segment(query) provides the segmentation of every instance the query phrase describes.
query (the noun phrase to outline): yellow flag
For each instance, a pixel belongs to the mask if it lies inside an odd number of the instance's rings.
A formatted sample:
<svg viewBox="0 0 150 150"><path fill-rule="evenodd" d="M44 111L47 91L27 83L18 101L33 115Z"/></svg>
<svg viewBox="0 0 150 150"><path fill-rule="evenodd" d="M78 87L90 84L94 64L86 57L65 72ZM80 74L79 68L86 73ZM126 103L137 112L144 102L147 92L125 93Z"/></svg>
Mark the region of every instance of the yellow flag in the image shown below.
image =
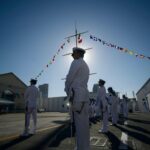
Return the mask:
<svg viewBox="0 0 150 150"><path fill-rule="evenodd" d="M129 49L129 54L132 55L133 55L133 51L130 51Z"/></svg>

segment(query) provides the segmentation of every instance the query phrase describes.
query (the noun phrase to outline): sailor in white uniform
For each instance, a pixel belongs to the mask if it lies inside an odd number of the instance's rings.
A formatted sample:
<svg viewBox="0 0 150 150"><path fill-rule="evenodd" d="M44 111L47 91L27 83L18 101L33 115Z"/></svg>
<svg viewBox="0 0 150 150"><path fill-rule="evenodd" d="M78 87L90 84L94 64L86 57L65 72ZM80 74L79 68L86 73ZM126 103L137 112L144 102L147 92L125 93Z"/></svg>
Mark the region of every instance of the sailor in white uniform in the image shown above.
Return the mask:
<svg viewBox="0 0 150 150"><path fill-rule="evenodd" d="M127 118L128 116L128 101L129 101L127 97L124 95L122 96L123 100L123 114L124 118Z"/></svg>
<svg viewBox="0 0 150 150"><path fill-rule="evenodd" d="M119 102L120 107L119 111L120 115L124 116L123 115L123 99L120 99Z"/></svg>
<svg viewBox="0 0 150 150"><path fill-rule="evenodd" d="M102 127L99 131L99 132L106 133L108 132L108 103L106 97L106 92L105 85L104 87L105 81L101 79L99 81L99 87L97 97L97 104L99 104L99 108L102 114L102 119L103 117L102 122Z"/></svg>
<svg viewBox="0 0 150 150"><path fill-rule="evenodd" d="M111 100L113 99L109 98L110 96L109 92L108 94L107 92L106 97L108 104L108 120L111 120L112 116L112 104Z"/></svg>
<svg viewBox="0 0 150 150"><path fill-rule="evenodd" d="M108 98L112 100L110 100L111 102L111 106L112 120L112 125L117 125L118 119L118 98L115 92L112 88L113 87L110 87L108 88L109 96Z"/></svg>
<svg viewBox="0 0 150 150"><path fill-rule="evenodd" d="M85 50L81 48L76 47L74 48L73 49L73 53L72 55L74 59L70 67L69 73L68 74L66 78L65 86L65 90L68 96L73 95L72 108L72 112L73 110L75 124L77 145L76 144L77 150L90 150L90 141L89 122L89 93L87 87L87 85L89 77L89 68L85 61L83 59L85 51Z"/></svg>
<svg viewBox="0 0 150 150"><path fill-rule="evenodd" d="M39 95L39 93L38 88L35 86L37 81L38 80L32 79L31 78L30 83L31 85L27 88L24 95L25 103L26 112L25 113L25 129L23 134L21 135L26 136L28 136L29 132L30 120L31 113L32 114L33 124L33 129L32 134L35 134L36 130L37 118L37 99Z"/></svg>

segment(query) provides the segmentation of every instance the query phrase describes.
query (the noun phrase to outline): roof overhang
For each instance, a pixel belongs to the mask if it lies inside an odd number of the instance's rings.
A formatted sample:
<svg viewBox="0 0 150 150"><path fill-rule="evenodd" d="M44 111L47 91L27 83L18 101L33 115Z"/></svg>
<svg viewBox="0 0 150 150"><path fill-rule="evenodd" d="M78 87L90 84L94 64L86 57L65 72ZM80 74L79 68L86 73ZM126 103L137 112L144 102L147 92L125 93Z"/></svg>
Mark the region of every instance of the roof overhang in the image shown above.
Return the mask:
<svg viewBox="0 0 150 150"><path fill-rule="evenodd" d="M8 100L2 99L0 97L0 105L11 105L15 103L13 102Z"/></svg>

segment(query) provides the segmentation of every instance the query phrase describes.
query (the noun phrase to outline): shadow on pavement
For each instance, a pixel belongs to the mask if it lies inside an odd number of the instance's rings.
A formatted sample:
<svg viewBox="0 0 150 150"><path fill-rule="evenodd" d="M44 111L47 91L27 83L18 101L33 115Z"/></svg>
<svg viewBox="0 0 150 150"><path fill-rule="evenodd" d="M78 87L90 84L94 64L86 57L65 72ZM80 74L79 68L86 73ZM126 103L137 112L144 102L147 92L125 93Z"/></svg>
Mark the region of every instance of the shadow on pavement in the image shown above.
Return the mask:
<svg viewBox="0 0 150 150"><path fill-rule="evenodd" d="M53 121L53 123L59 124L63 124L67 121L54 120L56 121Z"/></svg>
<svg viewBox="0 0 150 150"><path fill-rule="evenodd" d="M32 145L28 147L27 150L39 150L37 149L41 150L45 148L53 146L53 147L55 146L57 147L61 141L61 140L65 139L65 138L70 136L69 129L69 123L65 123L67 124L64 124L57 128L48 132L47 134L46 132L46 136L43 137L41 141L36 142L36 135L33 139L34 142L35 140L35 143L31 144ZM0 145L0 150L12 149L13 147L14 146L28 139L33 136L30 136L26 137L19 137L13 140L9 141L6 143ZM27 142L22 145L23 147L23 149L25 149L24 146L26 144L28 144L28 142Z"/></svg>
<svg viewBox="0 0 150 150"><path fill-rule="evenodd" d="M55 139L49 144L49 147L58 147L63 140L67 138L71 138L71 126L69 124L67 127L62 130L62 131L57 134ZM73 127L73 136L72 134L73 138L74 136L75 131Z"/></svg>
<svg viewBox="0 0 150 150"><path fill-rule="evenodd" d="M147 134L150 134L150 131L147 130L138 126L132 125L125 125L128 127L136 130L139 131L143 132Z"/></svg>
<svg viewBox="0 0 150 150"><path fill-rule="evenodd" d="M128 118L128 120L141 123L148 124L150 124L150 121L142 120L130 118Z"/></svg>
<svg viewBox="0 0 150 150"><path fill-rule="evenodd" d="M29 139L32 135L30 135L26 137L19 136L19 137L4 144L0 145L0 149L3 150L11 147L25 140Z"/></svg>
<svg viewBox="0 0 150 150"><path fill-rule="evenodd" d="M109 132L105 134L108 138L111 143L111 149L113 150L117 150L120 143L120 140L116 137L118 136L116 136L111 132L109 130Z"/></svg>
<svg viewBox="0 0 150 150"><path fill-rule="evenodd" d="M121 148L119 148L120 144L123 144L121 142L115 134L113 134L113 132L108 131L110 132L104 134L108 137L108 138L111 143L110 148L112 150L117 150ZM126 145L128 150L134 150L128 145Z"/></svg>
<svg viewBox="0 0 150 150"><path fill-rule="evenodd" d="M118 125L116 127L122 131L126 133L130 136L142 142L150 145L150 138L145 135L144 135L140 133L129 130L122 127Z"/></svg>
<svg viewBox="0 0 150 150"><path fill-rule="evenodd" d="M65 128L69 125L67 124L65 124L61 126L52 131L51 131L48 133L47 134L43 139L42 137L42 140L37 143L35 143L37 144L33 146L29 149L27 150L34 150L35 148L35 150L39 149L40 150L45 149L43 148L50 146L48 145L52 145L50 144L57 140L57 138L58 134L62 132L64 129Z"/></svg>

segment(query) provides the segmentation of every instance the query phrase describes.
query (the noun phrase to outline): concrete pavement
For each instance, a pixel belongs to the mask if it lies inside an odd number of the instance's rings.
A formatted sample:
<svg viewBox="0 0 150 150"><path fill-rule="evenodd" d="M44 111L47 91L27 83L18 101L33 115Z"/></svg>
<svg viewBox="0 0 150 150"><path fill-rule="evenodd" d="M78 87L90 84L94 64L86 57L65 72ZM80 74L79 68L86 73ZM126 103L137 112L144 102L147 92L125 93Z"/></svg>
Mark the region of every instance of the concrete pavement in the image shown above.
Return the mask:
<svg viewBox="0 0 150 150"><path fill-rule="evenodd" d="M23 132L24 128L24 123L25 117L24 113L14 113L10 114L6 114L0 115L0 141L3 141L1 140L8 137L12 137L18 135ZM49 127L59 125L61 125L64 121L69 119L69 117L68 113L50 112L44 112L42 113L38 113L37 116L37 129L40 130ZM31 125L31 130L32 128L32 116L30 121Z"/></svg>
<svg viewBox="0 0 150 150"><path fill-rule="evenodd" d="M92 125L90 129L91 141L91 150L110 149L116 150L119 149L127 149L142 150L146 150L150 149L150 113L131 113L133 114L129 114L129 119L125 120L121 117L120 120L117 126L109 126L109 132L105 134L99 133L98 132L101 126L101 122L96 122L92 123ZM46 150L72 150L75 145L75 140L74 138L70 139L70 128L68 127L69 128L66 127L59 135L55 141L54 141L46 147Z"/></svg>
<svg viewBox="0 0 150 150"><path fill-rule="evenodd" d="M131 113L133 114L129 114L129 118L125 121L121 118L119 124L116 126L109 126L109 132L106 134L98 133L98 131L102 123L98 121L91 124L93 125L90 127L91 143L91 150L110 149L116 150L117 149L125 149L146 150L150 149L150 113ZM68 121L64 119L64 122L60 121L58 126L48 127L40 131L38 131L36 135L25 138L17 137L12 139L8 139L0 142L0 149L16 150L20 149L21 150L39 149L46 150L73 150L75 145L75 139L74 137L70 138L70 126Z"/></svg>

